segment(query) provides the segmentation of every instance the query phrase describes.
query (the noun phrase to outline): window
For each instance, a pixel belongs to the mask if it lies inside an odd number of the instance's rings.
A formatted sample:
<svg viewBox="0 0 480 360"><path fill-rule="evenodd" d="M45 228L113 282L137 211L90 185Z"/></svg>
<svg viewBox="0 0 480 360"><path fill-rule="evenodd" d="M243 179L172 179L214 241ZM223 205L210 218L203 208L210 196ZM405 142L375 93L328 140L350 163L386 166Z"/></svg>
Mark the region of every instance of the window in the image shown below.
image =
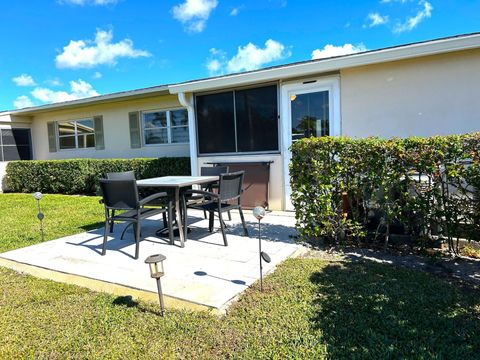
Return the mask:
<svg viewBox="0 0 480 360"><path fill-rule="evenodd" d="M320 91L291 95L292 137L292 142L302 138L314 136L314 137L329 136L329 91Z"/></svg>
<svg viewBox="0 0 480 360"><path fill-rule="evenodd" d="M142 113L144 137L144 141L145 145L151 145L175 143L188 143L189 139L188 118L188 112L184 109L180 109L176 110L161 111L145 112Z"/></svg>
<svg viewBox="0 0 480 360"><path fill-rule="evenodd" d="M29 129L0 129L0 161L27 160L32 160L31 145L31 137Z"/></svg>
<svg viewBox="0 0 480 360"><path fill-rule="evenodd" d="M93 119L82 119L84 120L79 120L64 122L58 122L58 128L59 148L63 150L68 149L72 149L95 148L95 140L94 123Z"/></svg>
<svg viewBox="0 0 480 360"><path fill-rule="evenodd" d="M226 153L267 152L278 151L278 116L277 85L271 85L264 87L245 89L199 96L196 97L196 106L198 130L199 154Z"/></svg>

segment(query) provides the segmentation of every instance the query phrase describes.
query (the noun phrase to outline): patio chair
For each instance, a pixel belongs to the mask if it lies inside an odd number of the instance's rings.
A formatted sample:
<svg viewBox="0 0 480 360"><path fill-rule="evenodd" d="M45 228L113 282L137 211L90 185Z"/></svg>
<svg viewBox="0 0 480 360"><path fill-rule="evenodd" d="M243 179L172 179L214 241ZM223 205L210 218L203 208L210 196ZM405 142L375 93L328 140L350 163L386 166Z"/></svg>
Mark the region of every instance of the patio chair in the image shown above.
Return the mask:
<svg viewBox="0 0 480 360"><path fill-rule="evenodd" d="M108 225L115 221L128 222L133 223L136 247L135 248L135 259L139 258L139 247L141 228L141 220L145 219L154 215L168 212L168 219L169 237L170 243L173 243L172 214L172 208L170 200L167 206L162 208L158 207L144 207L151 202L167 196L165 192L156 193L144 198L140 200L136 183L136 180L121 180L101 179L100 184L103 196L103 202L105 209L105 225L102 255L106 254L107 230Z"/></svg>
<svg viewBox="0 0 480 360"><path fill-rule="evenodd" d="M110 180L136 180L135 173L134 171L125 171L123 172L114 172L108 173L106 174L106 178ZM153 201L148 204L148 206L158 206L163 207L165 206L165 202L155 202ZM162 215L163 215L163 219L164 229L168 226L167 222L166 213L165 211ZM147 196L151 194L139 192L140 199ZM110 233L112 233L114 228L114 222L112 221L110 225ZM114 217L115 212L113 209L112 214Z"/></svg>
<svg viewBox="0 0 480 360"><path fill-rule="evenodd" d="M218 166L210 167L201 167L200 172L200 176L219 176L224 173L229 173L229 166ZM219 182L214 183L204 186L202 186L202 190L211 192L215 189L218 189ZM204 200L204 195L200 195L192 195L189 199L190 203L192 201L198 202ZM207 219L206 211L204 211L204 218ZM228 211L229 220L231 221L231 215Z"/></svg>
<svg viewBox="0 0 480 360"><path fill-rule="evenodd" d="M225 173L220 175L218 193L192 189L185 192L183 196L183 208L185 223L184 229L187 229L187 208L203 210L209 213L209 231L213 232L214 218L216 212L218 214L224 245L228 245L222 213L227 212L238 208L241 219L244 232L244 236L248 236L248 231L246 226L242 209L240 202L242 191L244 171L230 173ZM187 203L187 197L190 195L200 195L204 196L204 201L195 203ZM185 231L185 240L187 237L187 231Z"/></svg>

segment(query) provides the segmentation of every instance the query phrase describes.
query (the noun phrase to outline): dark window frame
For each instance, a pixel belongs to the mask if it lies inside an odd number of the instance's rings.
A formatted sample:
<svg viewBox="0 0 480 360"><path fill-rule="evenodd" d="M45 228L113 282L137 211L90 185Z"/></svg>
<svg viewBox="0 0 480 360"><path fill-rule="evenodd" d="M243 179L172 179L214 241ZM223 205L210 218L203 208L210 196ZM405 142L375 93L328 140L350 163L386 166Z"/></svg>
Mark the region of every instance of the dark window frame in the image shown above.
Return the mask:
<svg viewBox="0 0 480 360"><path fill-rule="evenodd" d="M18 161L31 160L33 159L33 148L31 130L30 128L0 128L0 162ZM12 135L15 130L26 131L28 132L27 144L4 144L4 139L3 131L12 131ZM12 159L5 160L5 148L14 148L18 149L20 147L28 147L28 159L18 159L10 160Z"/></svg>
<svg viewBox="0 0 480 360"><path fill-rule="evenodd" d="M195 118L197 149L197 157L222 156L253 155L274 154L281 154L281 125L280 118L281 114L280 93L280 86L279 82L266 82L268 83L257 84L240 87L236 87L213 91L194 93L194 108ZM244 151L242 152L238 151L237 127L236 118L235 96L235 92L244 90L265 88L263 87L276 86L276 92L277 104L276 102L277 117L276 121L277 127L277 150L259 151ZM233 99L234 116L235 144L236 152L223 152L201 153L200 151L199 126L197 112L197 97L201 96L217 94L221 94L224 93L232 93Z"/></svg>

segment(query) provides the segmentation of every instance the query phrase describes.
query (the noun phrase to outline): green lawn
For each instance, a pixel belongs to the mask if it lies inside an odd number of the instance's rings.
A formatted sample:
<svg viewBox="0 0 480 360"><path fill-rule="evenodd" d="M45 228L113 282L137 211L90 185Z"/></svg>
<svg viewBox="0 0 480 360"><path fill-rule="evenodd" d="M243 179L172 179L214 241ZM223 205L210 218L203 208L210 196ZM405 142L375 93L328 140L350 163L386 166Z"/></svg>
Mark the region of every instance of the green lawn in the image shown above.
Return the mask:
<svg viewBox="0 0 480 360"><path fill-rule="evenodd" d="M96 228L101 227L104 218L103 207L98 203L99 197L51 195L47 194L41 201L42 211L45 215L44 223L45 229L45 239L50 240ZM2 223L2 230L0 234L0 253L41 242L39 222L36 216L38 211L36 201L31 194L0 194L0 219Z"/></svg>
<svg viewBox="0 0 480 360"><path fill-rule="evenodd" d="M265 293L260 293L257 287L250 288L230 309L228 316L218 317L211 314L172 310L163 318L158 315L158 305L97 293L81 288L38 279L0 268L0 359L21 358L46 358L53 359L76 358L157 358L201 358L208 359L241 358L246 359L269 358L347 358L480 359L480 290L450 284L429 274L369 262L331 262L315 259L292 259L285 262L265 280ZM98 213L86 214L95 209L96 199L64 197L71 208L70 218L80 218L84 221L71 222L70 232L76 232L94 225L102 215ZM14 201L15 195L0 195L1 212L7 213L3 200L7 197L11 204L30 206L30 201ZM80 210L73 204L79 199L89 204ZM39 240L31 233L31 241L17 240L21 246ZM69 234L69 227L65 224L59 234ZM57 206L63 203L60 197L54 197ZM50 213L62 214L51 205ZM37 232L34 221L29 232ZM13 219L10 225L22 229ZM17 216L17 222L28 222Z"/></svg>

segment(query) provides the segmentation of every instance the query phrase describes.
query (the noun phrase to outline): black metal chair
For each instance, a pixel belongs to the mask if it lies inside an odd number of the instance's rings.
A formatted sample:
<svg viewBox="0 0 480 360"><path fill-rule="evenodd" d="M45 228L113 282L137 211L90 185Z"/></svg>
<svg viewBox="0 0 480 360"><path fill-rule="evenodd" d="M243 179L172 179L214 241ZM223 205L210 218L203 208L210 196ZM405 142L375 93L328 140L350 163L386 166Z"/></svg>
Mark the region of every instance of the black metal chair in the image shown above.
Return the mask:
<svg viewBox="0 0 480 360"><path fill-rule="evenodd" d="M106 174L106 178L110 180L136 180L135 173L134 171L126 171L122 172L112 172ZM166 205L165 201L151 201L147 206L152 206L165 207ZM141 198L146 197L156 192L139 191L139 197ZM165 211L162 215L163 215L163 221L164 227L165 229L168 225ZM110 225L110 233L112 233L114 229L114 222L112 221ZM112 211L112 215L114 215L116 211Z"/></svg>
<svg viewBox="0 0 480 360"><path fill-rule="evenodd" d="M219 176L230 171L228 166L218 166L212 167L200 167L200 176ZM200 190L212 192L214 189L218 189L219 182L203 185ZM191 202L197 202L204 201L205 196L197 194L198 195L191 195L188 200ZM204 218L207 219L206 211L204 211ZM229 220L231 220L231 215L228 211Z"/></svg>
<svg viewBox="0 0 480 360"><path fill-rule="evenodd" d="M209 231L213 232L214 218L216 212L218 215L225 247L228 245L222 213L227 212L231 210L238 209L241 219L244 232L244 236L248 236L248 231L246 226L242 209L240 202L242 191L244 171L230 173L225 173L220 175L218 193L192 189L185 192L183 196L183 210L185 222L184 229L187 230L187 208L202 210L209 213ZM205 201L193 203L188 203L187 199L189 195L202 195ZM185 231L185 240L187 237L187 231Z"/></svg>
<svg viewBox="0 0 480 360"><path fill-rule="evenodd" d="M102 255L106 254L107 232L108 225L115 221L128 222L133 223L136 247L135 248L135 259L139 258L139 247L141 228L141 220L160 213L168 212L168 219L169 237L170 243L173 243L172 214L172 207L170 201L166 207L144 207L153 201L167 196L166 192L157 193L144 198L140 200L136 183L136 180L121 180L101 179L100 186L103 196L103 202L105 209L105 225Z"/></svg>

